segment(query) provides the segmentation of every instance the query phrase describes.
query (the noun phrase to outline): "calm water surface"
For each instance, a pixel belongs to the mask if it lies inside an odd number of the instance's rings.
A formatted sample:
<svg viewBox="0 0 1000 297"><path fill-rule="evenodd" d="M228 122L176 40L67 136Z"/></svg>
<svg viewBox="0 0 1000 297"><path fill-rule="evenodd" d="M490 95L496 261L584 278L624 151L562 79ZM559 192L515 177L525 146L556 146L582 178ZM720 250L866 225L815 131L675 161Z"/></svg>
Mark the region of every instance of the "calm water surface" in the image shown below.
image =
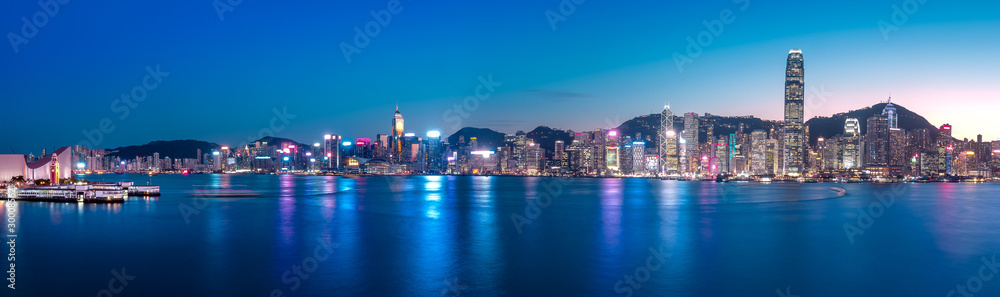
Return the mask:
<svg viewBox="0 0 1000 297"><path fill-rule="evenodd" d="M279 292L287 296L626 296L630 289L633 296L778 296L777 288L799 296L946 296L952 288L979 274L982 260L1000 252L1000 184L902 184L893 195L892 185L858 184L728 184L631 179L577 179L431 176L345 179L334 177L196 175L160 175L156 176L98 175L88 179L111 181L126 180L161 185L163 196L112 205L18 202L17 290L13 296L96 296L114 277L112 269L135 277L116 296L268 296ZM1000 296L1000 279L985 280L977 296ZM211 198L196 191L257 193L249 198ZM877 194L893 203L879 213ZM839 198L832 186L847 188L849 194ZM857 226L852 238L845 230L845 224Z"/></svg>

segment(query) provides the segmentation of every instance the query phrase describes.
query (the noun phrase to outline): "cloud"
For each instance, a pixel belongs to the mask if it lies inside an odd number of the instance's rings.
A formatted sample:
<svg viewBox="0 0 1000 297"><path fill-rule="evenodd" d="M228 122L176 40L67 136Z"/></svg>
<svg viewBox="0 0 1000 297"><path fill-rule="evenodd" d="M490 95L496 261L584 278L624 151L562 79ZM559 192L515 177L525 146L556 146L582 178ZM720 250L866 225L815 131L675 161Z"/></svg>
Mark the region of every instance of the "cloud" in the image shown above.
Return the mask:
<svg viewBox="0 0 1000 297"><path fill-rule="evenodd" d="M522 94L531 98L534 99L546 100L552 102L563 102L574 101L578 99L591 98L595 97L595 96L587 94L564 91L537 89L522 91Z"/></svg>

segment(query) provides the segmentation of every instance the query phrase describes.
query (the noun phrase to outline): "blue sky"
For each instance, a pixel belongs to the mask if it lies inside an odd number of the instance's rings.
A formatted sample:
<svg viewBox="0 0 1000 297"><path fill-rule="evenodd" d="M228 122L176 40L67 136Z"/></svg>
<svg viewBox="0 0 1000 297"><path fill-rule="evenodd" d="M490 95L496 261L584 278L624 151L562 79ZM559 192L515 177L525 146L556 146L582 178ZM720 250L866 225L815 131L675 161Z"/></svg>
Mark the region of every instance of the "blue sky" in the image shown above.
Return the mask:
<svg viewBox="0 0 1000 297"><path fill-rule="evenodd" d="M782 118L784 62L789 49L803 49L806 63L807 117L832 114L875 104L892 94L894 101L925 116L934 124L952 123L957 137L1000 139L1000 127L992 113L1000 109L1000 3L993 1L927 1L893 19L894 5L902 8L907 1L845 1L821 3L802 1L708 1L583 1L553 27L545 11L558 12L562 1L401 1L388 23L347 61L340 45L354 44L355 28L376 21L370 11L389 10L390 1L244 1L219 15L212 1L69 1L15 51L9 39L0 50L0 97L4 103L2 149L26 153L89 140L83 131L100 131L102 119L109 119L98 146L111 147L145 143L152 140L197 139L235 146L266 131L305 142L317 142L325 132L356 138L389 132L391 117L397 102L406 119L406 131L423 134L432 129L451 134L457 126L488 127L505 133L541 125L578 130L609 127L635 116L657 111L669 100L674 111ZM22 36L23 18L46 12L33 1L0 2L0 29ZM673 56L686 53L689 38L712 33L703 23L716 21L728 10L730 22L679 71ZM169 73L122 117L125 103L114 101L143 83L148 66ZM494 86L479 88L484 100L472 100L474 110L455 111L491 75ZM884 36L879 27L880 20L899 28Z"/></svg>

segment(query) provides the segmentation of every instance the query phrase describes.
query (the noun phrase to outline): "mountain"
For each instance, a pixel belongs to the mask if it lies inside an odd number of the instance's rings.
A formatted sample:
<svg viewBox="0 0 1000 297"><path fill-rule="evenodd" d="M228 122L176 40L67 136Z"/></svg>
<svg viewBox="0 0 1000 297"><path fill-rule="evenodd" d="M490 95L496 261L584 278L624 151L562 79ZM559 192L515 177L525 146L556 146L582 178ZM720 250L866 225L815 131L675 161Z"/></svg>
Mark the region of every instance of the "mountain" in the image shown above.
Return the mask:
<svg viewBox="0 0 1000 297"><path fill-rule="evenodd" d="M472 149L483 150L494 150L498 147L502 146L504 142L504 138L505 134L494 130L481 128L465 127L451 135L447 139L449 144L453 149L457 149L459 144L459 138L464 137L465 142L468 143L472 137L476 137L477 141L478 147Z"/></svg>
<svg viewBox="0 0 1000 297"><path fill-rule="evenodd" d="M174 159L185 158L197 159L197 152L200 148L203 154L221 148L218 144L195 140L175 140L173 141L155 141L142 145L121 147L112 149L108 156L116 156L123 159L133 159L139 156L153 156L154 153L159 153L161 158L169 157Z"/></svg>
<svg viewBox="0 0 1000 297"><path fill-rule="evenodd" d="M555 152L555 141L562 140L567 147L573 143L574 135L569 134L571 132L551 128L544 126L539 126L530 132L526 133L526 138L532 139L534 142L539 143L540 146L547 151L551 152Z"/></svg>
<svg viewBox="0 0 1000 297"><path fill-rule="evenodd" d="M623 123L616 128L620 136L630 136L634 139L639 138L644 139L655 136L659 128L661 119L661 114L650 114L648 115L638 116ZM683 127L678 125L675 118L675 127ZM654 139L650 139L647 141L655 141Z"/></svg>
<svg viewBox="0 0 1000 297"><path fill-rule="evenodd" d="M266 143L270 146L279 146L284 147L285 144L291 144L301 148L302 147L308 147L311 145L296 142L296 141L290 139L282 138L268 136L257 140L254 142L259 142Z"/></svg>
<svg viewBox="0 0 1000 297"><path fill-rule="evenodd" d="M699 140L702 144L707 142L707 138L710 126L714 135L726 135L738 132L742 124L745 133L749 133L755 130L763 130L768 131L772 128L778 127L777 122L767 121L751 116L732 117L714 116L703 116L699 115ZM641 139L649 142L657 140L654 138L659 129L662 114L650 114L648 115L640 116L627 121L616 128L621 136L629 136L635 139ZM674 129L677 133L681 133L684 129L684 114L676 114L673 118Z"/></svg>
<svg viewBox="0 0 1000 297"><path fill-rule="evenodd" d="M847 117L859 119L862 134L867 133L867 119L875 115L881 114L887 103L879 103L870 107L837 114L830 117L815 117L807 121L805 125L809 127L809 139L811 145L815 145L817 139L821 137L828 138L844 133L844 125ZM899 116L898 124L901 129L910 130L925 128L931 131L932 139L937 139L939 135L939 131L923 117L916 113L911 111L900 105L894 104Z"/></svg>

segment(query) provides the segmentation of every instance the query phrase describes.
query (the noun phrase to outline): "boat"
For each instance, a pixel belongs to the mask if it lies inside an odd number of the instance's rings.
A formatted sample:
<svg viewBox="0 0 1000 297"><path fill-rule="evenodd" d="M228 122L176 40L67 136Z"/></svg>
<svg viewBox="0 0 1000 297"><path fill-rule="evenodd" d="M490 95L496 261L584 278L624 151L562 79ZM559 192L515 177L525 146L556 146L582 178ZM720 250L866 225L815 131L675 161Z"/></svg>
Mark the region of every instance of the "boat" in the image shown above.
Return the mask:
<svg viewBox="0 0 1000 297"><path fill-rule="evenodd" d="M216 190L199 190L194 192L194 195L198 197L209 198L242 198L255 197L261 195L255 191L249 190L220 189Z"/></svg>
<svg viewBox="0 0 1000 297"><path fill-rule="evenodd" d="M125 196L125 191L118 189L111 189L96 187L89 185L61 185L57 186L38 186L13 189L13 197L15 200L32 201L67 202L100 203L113 203L124 202Z"/></svg>

